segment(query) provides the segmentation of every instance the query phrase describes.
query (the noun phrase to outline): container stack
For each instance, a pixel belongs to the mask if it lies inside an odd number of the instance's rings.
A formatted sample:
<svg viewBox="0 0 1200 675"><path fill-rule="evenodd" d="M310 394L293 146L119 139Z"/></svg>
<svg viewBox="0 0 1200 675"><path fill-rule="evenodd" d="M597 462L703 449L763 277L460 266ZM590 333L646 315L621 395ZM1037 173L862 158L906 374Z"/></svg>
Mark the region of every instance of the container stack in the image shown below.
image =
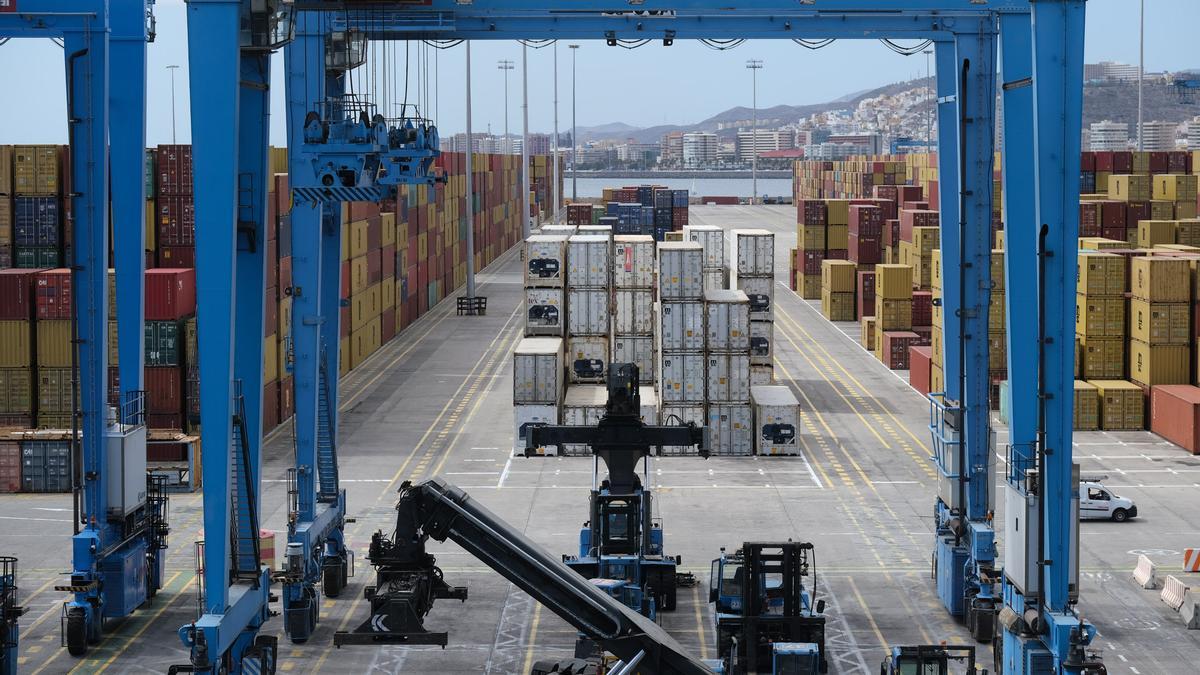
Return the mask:
<svg viewBox="0 0 1200 675"><path fill-rule="evenodd" d="M1079 254L1076 296L1076 330L1077 348L1080 358L1079 377L1084 380L1118 380L1124 377L1126 360L1125 355L1126 338L1125 261L1118 255L1088 252Z"/></svg>
<svg viewBox="0 0 1200 675"><path fill-rule="evenodd" d="M658 285L659 305L657 339L658 343L657 381L661 424L680 424L691 422L701 425L707 424L706 391L705 330L703 272L704 247L697 242L663 242L658 245ZM696 448L688 446L668 446L663 448L664 454L693 454Z"/></svg>
<svg viewBox="0 0 1200 675"><path fill-rule="evenodd" d="M708 411L707 416L713 455L745 456L754 454L753 419L750 397L751 383L750 348L751 302L744 291L720 289L704 291L705 354L705 386Z"/></svg>
<svg viewBox="0 0 1200 675"><path fill-rule="evenodd" d="M37 376L37 425L43 427L57 429L71 429L73 406L72 392L73 376L72 369L74 353L72 327L71 271L63 268L38 272L35 278L36 345L34 350Z"/></svg>
<svg viewBox="0 0 1200 675"><path fill-rule="evenodd" d="M146 390L147 421L150 428L183 430L186 411L185 398L185 382L188 363L186 356L191 349L187 346L188 320L195 314L196 306L194 269L163 268L148 271L146 276L145 333L145 363L144 378ZM265 373L264 380L269 382L277 380L276 365L277 353L267 351L264 355ZM264 409L272 402L264 401Z"/></svg>
<svg viewBox="0 0 1200 675"><path fill-rule="evenodd" d="M35 301L36 271L23 269L0 270L0 427L29 427L33 425L34 403L34 335L33 328Z"/></svg>
<svg viewBox="0 0 1200 675"><path fill-rule="evenodd" d="M831 321L855 321L855 285L858 266L853 261L833 260L825 260L822 265L821 284L821 304L822 314Z"/></svg>
<svg viewBox="0 0 1200 675"><path fill-rule="evenodd" d="M774 235L766 230L754 229L750 230L732 230L731 235L730 267L731 287L744 291L750 302L750 319L752 379L755 384L770 384L774 381L773 372L773 316L775 283L774 272L775 260Z"/></svg>
<svg viewBox="0 0 1200 675"><path fill-rule="evenodd" d="M650 235L619 235L614 237L612 263L613 306L612 339L610 363L632 363L638 366L640 382L652 387L655 382L656 361L655 280L655 242Z"/></svg>
<svg viewBox="0 0 1200 675"><path fill-rule="evenodd" d="M876 266L875 355L892 370L906 370L908 366L909 347L919 343L919 336L912 331L912 307L913 303L912 268L906 265L881 264Z"/></svg>
<svg viewBox="0 0 1200 675"><path fill-rule="evenodd" d="M725 249L725 233L722 228L711 225L688 225L683 228L683 237L684 241L696 242L701 244L704 250L703 257L703 281L705 291L728 288L728 270Z"/></svg>
<svg viewBox="0 0 1200 675"><path fill-rule="evenodd" d="M191 145L159 145L155 154L155 162L158 181L155 193L158 255L157 264L162 267L177 268L195 267L195 224L192 170L193 172Z"/></svg>
<svg viewBox="0 0 1200 675"><path fill-rule="evenodd" d="M53 268L62 265L64 247L67 243L63 226L63 203L60 198L62 180L60 176L60 147L52 145L13 145L11 223L12 265L21 269Z"/></svg>
<svg viewBox="0 0 1200 675"><path fill-rule="evenodd" d="M879 206L863 204L851 204L849 208L848 239L848 259L860 266L868 267L882 262L882 239L885 217L884 209Z"/></svg>
<svg viewBox="0 0 1200 675"><path fill-rule="evenodd" d="M1151 387L1158 385L1188 384L1192 381L1190 345L1193 341L1191 327L1191 306L1192 294L1191 269L1187 259L1154 256L1133 258L1131 265L1129 320L1131 331L1128 359L1129 380L1143 388L1148 398Z"/></svg>
<svg viewBox="0 0 1200 675"><path fill-rule="evenodd" d="M806 299L819 299L821 294L822 264L826 256L828 216L828 205L826 200L797 198L796 202L797 208L797 248L791 250L791 266L789 282L792 289Z"/></svg>
<svg viewBox="0 0 1200 675"><path fill-rule="evenodd" d="M605 384L607 375L610 352L611 319L610 315L611 279L611 261L610 238L602 235L577 235L569 237L567 244L566 307L567 318L566 327L566 364L569 384Z"/></svg>
<svg viewBox="0 0 1200 675"><path fill-rule="evenodd" d="M760 456L779 455L799 455L800 406L790 387L784 386L772 385L770 386L752 386L751 391L753 409L755 436L755 454Z"/></svg>
<svg viewBox="0 0 1200 675"><path fill-rule="evenodd" d="M563 340L559 337L526 337L515 348L513 372L514 434L513 456L524 456L527 430L531 424L558 424L560 419L559 412L564 394ZM535 453L542 455L553 455L557 451L554 446L536 448Z"/></svg>
<svg viewBox="0 0 1200 675"><path fill-rule="evenodd" d="M13 207L12 196L13 182L12 178L13 160L13 151L11 146L0 146L0 270L13 267Z"/></svg>
<svg viewBox="0 0 1200 675"><path fill-rule="evenodd" d="M526 301L525 316L527 336L540 335L563 336L566 321L565 284L567 265L567 234L549 234L531 235L524 244L524 280Z"/></svg>

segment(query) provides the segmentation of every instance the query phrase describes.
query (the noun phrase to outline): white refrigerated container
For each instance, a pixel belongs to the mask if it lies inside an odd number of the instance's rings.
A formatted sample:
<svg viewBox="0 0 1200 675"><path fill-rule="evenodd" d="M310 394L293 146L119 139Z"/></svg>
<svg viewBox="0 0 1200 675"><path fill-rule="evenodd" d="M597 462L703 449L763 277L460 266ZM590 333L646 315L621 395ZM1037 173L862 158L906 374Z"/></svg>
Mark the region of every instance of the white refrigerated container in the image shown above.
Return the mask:
<svg viewBox="0 0 1200 675"><path fill-rule="evenodd" d="M604 414L607 397L607 387L603 385L574 384L567 388L562 407L562 424L572 426L595 426ZM563 449L564 454L571 455L590 454L589 446L585 444L564 444Z"/></svg>
<svg viewBox="0 0 1200 675"><path fill-rule="evenodd" d="M751 386L766 385L771 385L775 383L774 377L773 364L756 364L752 363L751 368Z"/></svg>
<svg viewBox="0 0 1200 675"><path fill-rule="evenodd" d="M563 235L532 235L525 241L524 256L525 265L524 274L524 286L529 287L547 287L562 288L565 279L567 237Z"/></svg>
<svg viewBox="0 0 1200 675"><path fill-rule="evenodd" d="M744 351L750 348L750 311L749 299L742 290L707 290L705 296L706 351Z"/></svg>
<svg viewBox="0 0 1200 675"><path fill-rule="evenodd" d="M703 283L702 272L703 246L694 242L661 242L658 247L658 255L659 269L658 276L660 300L675 300L698 299L703 298Z"/></svg>
<svg viewBox="0 0 1200 675"><path fill-rule="evenodd" d="M799 455L800 407L798 401L788 386L752 386L751 394L754 411L755 437L755 452L760 455Z"/></svg>
<svg viewBox="0 0 1200 675"><path fill-rule="evenodd" d="M636 288L618 288L614 292L614 305L613 332L618 335L653 335L655 324L655 306L652 289Z"/></svg>
<svg viewBox="0 0 1200 675"><path fill-rule="evenodd" d="M774 233L764 229L736 229L731 231L731 258L730 267L731 273L741 276L760 276L773 277L775 264L774 259Z"/></svg>
<svg viewBox="0 0 1200 675"><path fill-rule="evenodd" d="M683 237L684 241L700 243L703 248L703 268L724 268L727 264L725 249L726 234L722 227L711 225L684 225L683 230Z"/></svg>
<svg viewBox="0 0 1200 675"><path fill-rule="evenodd" d="M618 288L654 288L654 281L656 265L654 238L648 235L617 235L613 242L613 285Z"/></svg>
<svg viewBox="0 0 1200 675"><path fill-rule="evenodd" d="M752 365L771 365L773 354L773 321L750 321L749 330L750 334L749 347Z"/></svg>
<svg viewBox="0 0 1200 675"><path fill-rule="evenodd" d="M652 384L656 381L655 362L655 342L653 336L624 336L618 335L613 337L613 349L610 363L614 364L623 363L632 363L638 366L639 372L639 381L644 384Z"/></svg>
<svg viewBox="0 0 1200 675"><path fill-rule="evenodd" d="M576 234L569 238L567 246L567 286L573 288L607 288L610 284L610 237L603 235L587 234Z"/></svg>
<svg viewBox="0 0 1200 675"><path fill-rule="evenodd" d="M687 302L661 301L659 307L659 325L658 334L661 351L703 351L705 341L704 322L704 306L702 302L694 301Z"/></svg>
<svg viewBox="0 0 1200 675"><path fill-rule="evenodd" d="M530 336L539 335L563 335L566 318L564 299L564 292L562 288L526 288L525 292L526 298L526 327L525 334Z"/></svg>
<svg viewBox="0 0 1200 675"><path fill-rule="evenodd" d="M761 320L770 321L773 316L773 304L775 289L774 279L769 277L759 277L737 276L733 287L745 292L750 301L751 320Z"/></svg>
<svg viewBox="0 0 1200 675"><path fill-rule="evenodd" d="M565 366L568 372L568 380L569 384L582 383L601 383L606 381L608 369L609 349L609 338L605 336L569 336L566 341L566 349Z"/></svg>
<svg viewBox="0 0 1200 675"><path fill-rule="evenodd" d="M649 425L654 425L658 424L658 399L654 386L650 385L639 386L640 412L642 423Z"/></svg>
<svg viewBox="0 0 1200 675"><path fill-rule="evenodd" d="M702 427L707 424L706 407L702 404L678 404L672 405L664 404L660 406L659 423L663 425L683 425L690 422ZM662 455L697 455L699 449L695 446L663 446Z"/></svg>
<svg viewBox="0 0 1200 675"><path fill-rule="evenodd" d="M736 404L710 403L707 408L707 420L712 454L722 456L745 456L752 455L754 450L752 408L750 404Z"/></svg>
<svg viewBox="0 0 1200 675"><path fill-rule="evenodd" d="M706 402L747 403L750 399L750 362L749 355L745 353L719 353L711 352L706 354Z"/></svg>
<svg viewBox="0 0 1200 675"><path fill-rule="evenodd" d="M728 278L728 274L726 269L722 267L720 268L705 268L702 270L703 284L704 291L724 289L729 288Z"/></svg>
<svg viewBox="0 0 1200 675"><path fill-rule="evenodd" d="M610 331L610 299L609 292L606 288L595 289L571 287L567 289L567 332L568 336L597 335L608 335Z"/></svg>
<svg viewBox="0 0 1200 675"><path fill-rule="evenodd" d="M661 404L691 403L700 404L705 402L706 359L703 353L660 353L659 358L659 376Z"/></svg>
<svg viewBox="0 0 1200 675"><path fill-rule="evenodd" d="M563 352L563 339L556 337L526 337L520 341L514 351L513 364L513 404L558 404L561 400L564 387Z"/></svg>
<svg viewBox="0 0 1200 675"><path fill-rule="evenodd" d="M524 456L526 449L526 433L530 425L538 424L557 425L559 421L559 406L543 404L520 404L514 406L514 423L513 456L518 457ZM556 448L552 446L540 446L533 450L534 454L552 456L556 454Z"/></svg>

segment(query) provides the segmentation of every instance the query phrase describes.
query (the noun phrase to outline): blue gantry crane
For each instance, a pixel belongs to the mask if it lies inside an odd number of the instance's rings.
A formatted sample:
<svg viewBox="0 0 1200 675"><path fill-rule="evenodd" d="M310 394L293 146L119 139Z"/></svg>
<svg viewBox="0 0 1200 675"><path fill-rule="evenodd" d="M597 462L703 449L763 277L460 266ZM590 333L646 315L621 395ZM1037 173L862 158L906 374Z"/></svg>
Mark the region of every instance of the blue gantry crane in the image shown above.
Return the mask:
<svg viewBox="0 0 1200 675"><path fill-rule="evenodd" d="M18 622L24 611L18 600L17 567L18 559L10 556L0 556L0 675L16 675L18 662L19 630Z"/></svg>
<svg viewBox="0 0 1200 675"><path fill-rule="evenodd" d="M74 423L73 516L71 580L54 588L71 594L62 611L63 641L72 655L80 656L101 639L105 620L128 616L161 588L167 531L167 502L159 483L147 480L144 413L142 404L146 43L153 38L152 1L21 0L7 3L0 15L0 37L38 37L58 40L64 49L70 153L70 210L74 220L69 248L73 304L72 315L79 397ZM119 406L109 407L107 391L107 321L110 301L117 305L121 389ZM110 205L117 297L108 298Z"/></svg>
<svg viewBox="0 0 1200 675"><path fill-rule="evenodd" d="M1072 284L1076 261L1079 129L1081 110L1084 0L823 0L819 3L765 0L734 9L712 0L648 0L626 10L595 0L580 0L565 14L551 0L430 0L426 3L380 2L189 0L194 137L205 139L194 154L198 221L213 232L197 245L200 294L236 310L201 325L201 378L207 382L244 381L248 410L257 411L261 341L252 337L261 317L261 248L252 244L261 204L267 55L283 15L316 13L318 23L300 22L299 39L312 46L339 44L342 49L294 53L307 67L288 67L289 87L320 85L302 97L288 92L295 231L313 237L293 252L310 258L294 282L303 298L295 308L297 412L297 525L290 534L305 569L287 581L300 608L315 582L314 570L345 564L337 525L341 492L322 479L321 451L321 428L335 432L336 383L320 374L336 371L334 306L337 214L321 205L348 199L378 200L388 182L421 181L418 124L378 118L367 102L351 100L338 82L340 68L351 68L356 29L374 40L426 40L446 47L456 40L603 39L610 45L693 39L915 39L932 41L936 53L942 228L946 389L932 401L931 425L939 480L934 548L939 595L949 611L963 616L974 635L985 640L1000 627L1004 673L1083 673L1101 667L1086 651L1096 631L1076 613L1077 589L1071 442ZM258 480L258 415L236 416L232 386L202 391L205 448L231 448L231 464L206 461L204 479L213 499L205 499L207 616L185 631L194 657L221 658L235 673L265 616L267 578L238 557L236 542L253 537ZM987 310L989 300L995 101L999 89L1004 110L1004 175L1008 346L1013 410L1005 486L1005 560L996 562L992 475L997 463L988 417ZM396 133L416 144L404 150L411 175L401 180L386 159ZM328 422L321 426L322 391ZM236 535L228 543L232 512Z"/></svg>

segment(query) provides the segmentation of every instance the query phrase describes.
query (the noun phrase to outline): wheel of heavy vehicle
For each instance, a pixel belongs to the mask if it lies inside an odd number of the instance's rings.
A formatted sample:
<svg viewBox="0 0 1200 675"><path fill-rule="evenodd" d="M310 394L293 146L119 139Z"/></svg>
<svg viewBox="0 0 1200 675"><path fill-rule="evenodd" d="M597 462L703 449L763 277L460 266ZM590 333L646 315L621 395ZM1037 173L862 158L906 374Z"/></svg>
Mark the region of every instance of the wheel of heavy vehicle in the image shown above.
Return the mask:
<svg viewBox="0 0 1200 675"><path fill-rule="evenodd" d="M1124 509L1117 508L1112 515L1112 520L1116 522L1125 522L1128 518L1128 512Z"/></svg>
<svg viewBox="0 0 1200 675"><path fill-rule="evenodd" d="M323 592L326 597L334 598L339 596L345 585L344 565L340 564L326 565L323 569Z"/></svg>
<svg viewBox="0 0 1200 675"><path fill-rule="evenodd" d="M86 616L82 609L69 609L66 621L66 640L68 652L71 656L80 657L85 655L88 650Z"/></svg>

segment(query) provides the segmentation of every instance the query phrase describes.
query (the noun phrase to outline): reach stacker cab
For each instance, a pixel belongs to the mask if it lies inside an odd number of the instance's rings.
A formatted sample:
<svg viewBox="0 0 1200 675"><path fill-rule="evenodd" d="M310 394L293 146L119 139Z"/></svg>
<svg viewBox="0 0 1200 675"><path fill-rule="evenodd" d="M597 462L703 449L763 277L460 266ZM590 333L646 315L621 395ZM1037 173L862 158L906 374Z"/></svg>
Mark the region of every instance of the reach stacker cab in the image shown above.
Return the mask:
<svg viewBox="0 0 1200 675"><path fill-rule="evenodd" d="M929 645L893 647L890 653L880 665L880 675L964 675L976 673L975 660L975 648L971 646L943 645ZM987 675L987 670L982 670L983 675Z"/></svg>

